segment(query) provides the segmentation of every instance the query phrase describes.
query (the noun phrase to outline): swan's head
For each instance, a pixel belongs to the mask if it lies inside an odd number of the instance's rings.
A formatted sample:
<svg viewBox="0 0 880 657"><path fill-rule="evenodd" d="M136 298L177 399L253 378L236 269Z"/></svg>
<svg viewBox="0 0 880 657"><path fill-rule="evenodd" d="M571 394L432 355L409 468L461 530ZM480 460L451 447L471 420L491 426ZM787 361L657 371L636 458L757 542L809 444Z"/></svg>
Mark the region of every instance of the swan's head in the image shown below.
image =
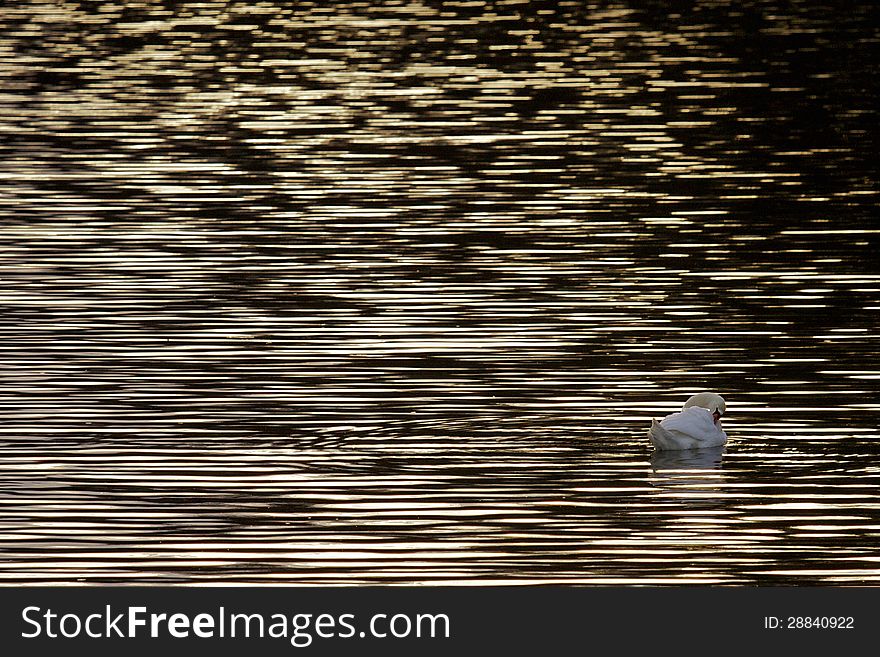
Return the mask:
<svg viewBox="0 0 880 657"><path fill-rule="evenodd" d="M703 392L691 396L685 403L683 408L686 409L693 406L697 406L708 410L713 414L713 418L716 424L726 410L726 404L723 398L719 394L708 392Z"/></svg>

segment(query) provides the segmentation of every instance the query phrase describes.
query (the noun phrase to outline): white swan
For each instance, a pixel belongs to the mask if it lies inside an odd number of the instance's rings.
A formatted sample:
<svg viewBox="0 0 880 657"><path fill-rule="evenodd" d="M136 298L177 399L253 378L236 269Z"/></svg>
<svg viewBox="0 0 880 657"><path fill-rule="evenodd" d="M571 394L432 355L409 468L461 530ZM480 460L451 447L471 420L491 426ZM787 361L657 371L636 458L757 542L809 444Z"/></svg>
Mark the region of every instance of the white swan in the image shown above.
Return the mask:
<svg viewBox="0 0 880 657"><path fill-rule="evenodd" d="M720 418L726 410L726 404L723 398L715 393L704 392L691 396L685 404L682 411L668 415L661 421L653 420L648 435L657 450L673 450L696 449L722 446L727 442L727 436L721 427Z"/></svg>

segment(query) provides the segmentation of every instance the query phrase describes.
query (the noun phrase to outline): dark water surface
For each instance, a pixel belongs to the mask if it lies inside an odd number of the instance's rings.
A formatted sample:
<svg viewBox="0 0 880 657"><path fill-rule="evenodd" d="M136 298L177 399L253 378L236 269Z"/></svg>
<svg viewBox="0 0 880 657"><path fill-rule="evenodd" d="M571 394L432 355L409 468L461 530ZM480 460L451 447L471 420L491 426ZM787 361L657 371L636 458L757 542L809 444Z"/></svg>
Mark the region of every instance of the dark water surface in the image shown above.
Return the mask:
<svg viewBox="0 0 880 657"><path fill-rule="evenodd" d="M877 49L880 36L868 19L874 3L767 2L337 2L93 2L23 1L0 11L0 583L498 583L850 585L880 583L880 444L878 384ZM727 451L652 455L646 427L700 389L714 389L728 398Z"/></svg>

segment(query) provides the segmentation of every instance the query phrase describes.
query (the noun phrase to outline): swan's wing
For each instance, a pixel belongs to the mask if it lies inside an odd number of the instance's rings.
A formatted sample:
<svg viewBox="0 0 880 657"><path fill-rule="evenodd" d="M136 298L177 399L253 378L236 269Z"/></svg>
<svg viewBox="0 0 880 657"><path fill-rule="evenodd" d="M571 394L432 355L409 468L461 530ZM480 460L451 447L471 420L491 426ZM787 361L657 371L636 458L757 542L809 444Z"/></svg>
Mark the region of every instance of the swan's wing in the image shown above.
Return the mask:
<svg viewBox="0 0 880 657"><path fill-rule="evenodd" d="M683 411L669 415L661 423L664 429L668 431L673 431L691 436L700 436L711 435L717 433L718 429L715 425L711 413L707 410L700 407L689 407Z"/></svg>
<svg viewBox="0 0 880 657"><path fill-rule="evenodd" d="M699 446L699 440L683 432L673 429L671 430L665 427L663 423L652 420L652 424L648 434L655 448L662 450L673 450L694 448Z"/></svg>
<svg viewBox="0 0 880 657"><path fill-rule="evenodd" d="M727 436L714 422L710 413L703 408L689 408L682 412L669 415L660 422L653 420L649 435L656 449L667 450L698 449L726 444Z"/></svg>

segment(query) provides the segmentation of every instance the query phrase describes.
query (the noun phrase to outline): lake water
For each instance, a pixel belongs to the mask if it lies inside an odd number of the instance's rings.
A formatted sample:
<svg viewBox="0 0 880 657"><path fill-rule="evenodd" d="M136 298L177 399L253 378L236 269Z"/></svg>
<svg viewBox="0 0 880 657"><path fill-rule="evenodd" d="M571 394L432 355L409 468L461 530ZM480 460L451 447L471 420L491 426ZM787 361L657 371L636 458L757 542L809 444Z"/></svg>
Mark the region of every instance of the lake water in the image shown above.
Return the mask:
<svg viewBox="0 0 880 657"><path fill-rule="evenodd" d="M880 583L880 364L878 360L877 79L871 1L836 8L819 2L377 2L151 2L81 3L21 2L0 13L0 584L118 583L855 585ZM646 428L703 388L726 396L728 447L706 453L652 454Z"/></svg>

